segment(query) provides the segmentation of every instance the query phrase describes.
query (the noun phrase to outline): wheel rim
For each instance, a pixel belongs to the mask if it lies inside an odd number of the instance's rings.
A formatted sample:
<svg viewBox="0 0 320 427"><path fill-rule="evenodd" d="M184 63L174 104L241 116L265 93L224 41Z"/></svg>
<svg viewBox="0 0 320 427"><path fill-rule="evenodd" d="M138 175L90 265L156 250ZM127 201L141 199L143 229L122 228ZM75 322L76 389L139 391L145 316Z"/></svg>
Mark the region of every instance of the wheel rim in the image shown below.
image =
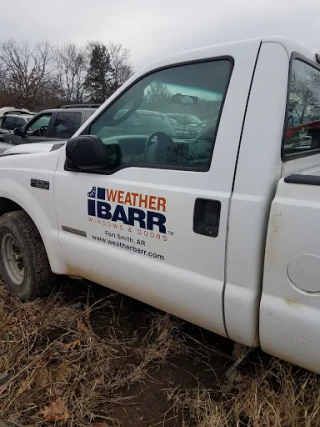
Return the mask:
<svg viewBox="0 0 320 427"><path fill-rule="evenodd" d="M24 262L22 254L20 248L15 239L11 234L6 234L3 238L1 242L1 251L2 257L6 271L12 281L17 285L21 285L24 279Z"/></svg>

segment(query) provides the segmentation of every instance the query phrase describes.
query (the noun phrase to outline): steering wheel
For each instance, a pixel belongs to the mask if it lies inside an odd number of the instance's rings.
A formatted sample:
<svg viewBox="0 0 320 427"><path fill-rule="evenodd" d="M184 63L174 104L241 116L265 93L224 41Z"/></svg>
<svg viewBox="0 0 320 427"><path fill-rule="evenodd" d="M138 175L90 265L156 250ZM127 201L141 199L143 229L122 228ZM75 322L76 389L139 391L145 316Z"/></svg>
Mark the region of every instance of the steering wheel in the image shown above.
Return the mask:
<svg viewBox="0 0 320 427"><path fill-rule="evenodd" d="M145 161L152 163L177 163L177 159L176 146L173 140L167 133L160 131L156 131L151 134L147 139L145 143L145 147L144 151ZM154 141L155 137L158 140Z"/></svg>
<svg viewBox="0 0 320 427"><path fill-rule="evenodd" d="M39 134L41 134L38 136L46 136L47 131L48 127L49 126L41 126L39 130Z"/></svg>
<svg viewBox="0 0 320 427"><path fill-rule="evenodd" d="M31 131L29 135L33 136L37 136L41 137L45 136L48 128L48 126L41 126L41 127L32 131Z"/></svg>

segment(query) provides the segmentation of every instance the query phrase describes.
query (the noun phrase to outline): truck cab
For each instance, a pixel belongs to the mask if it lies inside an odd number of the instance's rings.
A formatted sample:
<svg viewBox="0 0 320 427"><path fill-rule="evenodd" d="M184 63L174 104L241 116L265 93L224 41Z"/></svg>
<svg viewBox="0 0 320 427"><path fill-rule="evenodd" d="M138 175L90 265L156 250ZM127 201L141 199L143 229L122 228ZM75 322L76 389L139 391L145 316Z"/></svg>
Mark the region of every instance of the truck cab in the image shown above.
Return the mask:
<svg viewBox="0 0 320 427"><path fill-rule="evenodd" d="M263 350L319 373L320 363L317 356L320 338L320 246L318 242L319 222L320 148L315 142L317 134L312 123L320 119L320 86L315 83L320 76L320 68L313 54L291 40L269 37L219 45L177 54L150 66L135 75L101 106L67 143L48 152L30 153L25 145L25 154L3 155L0 159L0 272L10 290L23 300L35 298L49 290L56 277L51 273L88 279L133 297L249 347L261 346ZM138 134L133 130L135 113L144 110L158 115L183 114L197 116L205 125L193 139L187 135L169 134L155 124ZM299 119L298 130L289 118L293 112Z"/></svg>

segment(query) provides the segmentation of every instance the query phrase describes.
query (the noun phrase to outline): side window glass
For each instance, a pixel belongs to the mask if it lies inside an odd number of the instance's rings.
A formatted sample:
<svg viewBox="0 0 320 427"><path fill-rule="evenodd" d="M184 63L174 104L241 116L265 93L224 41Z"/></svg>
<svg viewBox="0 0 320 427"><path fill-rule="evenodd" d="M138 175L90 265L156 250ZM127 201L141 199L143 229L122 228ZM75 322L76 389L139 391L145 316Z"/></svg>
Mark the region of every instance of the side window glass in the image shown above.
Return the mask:
<svg viewBox="0 0 320 427"><path fill-rule="evenodd" d="M6 116L3 119L1 127L4 129L8 130L12 130L16 127L15 124L15 119L14 117Z"/></svg>
<svg viewBox="0 0 320 427"><path fill-rule="evenodd" d="M120 161L121 165L139 164L152 167L160 165L175 169L207 171L210 167L219 118L230 78L232 69L232 62L226 59L207 62L178 66L158 71L142 79L129 89L93 122L90 129L90 133L99 136L105 145L116 144L120 149Z"/></svg>
<svg viewBox="0 0 320 427"><path fill-rule="evenodd" d="M17 117L16 120L15 127L20 127L24 126L24 125L26 122L26 120L20 117Z"/></svg>
<svg viewBox="0 0 320 427"><path fill-rule="evenodd" d="M78 130L81 125L82 114L79 112L77 113L76 113L74 118L72 128L70 137L72 137L74 133Z"/></svg>
<svg viewBox="0 0 320 427"><path fill-rule="evenodd" d="M35 136L46 137L49 123L51 117L51 113L47 113L38 117L27 126L26 134L29 136Z"/></svg>
<svg viewBox="0 0 320 427"><path fill-rule="evenodd" d="M311 153L319 153L320 145L320 71L304 62L295 58L292 63L289 90L289 95L283 145L283 154L286 159L294 158L302 154Z"/></svg>
<svg viewBox="0 0 320 427"><path fill-rule="evenodd" d="M74 124L76 117L77 114L80 114L80 121L81 119L81 113L75 113L69 112L71 113L65 112L67 113L58 113L57 115L54 123L52 136L56 138L67 139L71 137L75 131L74 130ZM76 119L79 120L79 118Z"/></svg>
<svg viewBox="0 0 320 427"><path fill-rule="evenodd" d="M95 110L91 109L93 110L88 110L86 111L85 120L88 120L89 118L96 110Z"/></svg>

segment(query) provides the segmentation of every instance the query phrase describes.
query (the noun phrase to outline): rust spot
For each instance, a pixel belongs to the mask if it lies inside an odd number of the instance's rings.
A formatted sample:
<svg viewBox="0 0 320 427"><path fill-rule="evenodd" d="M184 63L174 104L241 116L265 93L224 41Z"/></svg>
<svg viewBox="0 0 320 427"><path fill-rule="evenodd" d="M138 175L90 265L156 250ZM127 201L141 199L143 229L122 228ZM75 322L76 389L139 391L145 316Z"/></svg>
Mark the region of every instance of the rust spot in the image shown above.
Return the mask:
<svg viewBox="0 0 320 427"><path fill-rule="evenodd" d="M297 308L299 306L299 302L295 300L286 298L285 301L287 305L293 308Z"/></svg>

